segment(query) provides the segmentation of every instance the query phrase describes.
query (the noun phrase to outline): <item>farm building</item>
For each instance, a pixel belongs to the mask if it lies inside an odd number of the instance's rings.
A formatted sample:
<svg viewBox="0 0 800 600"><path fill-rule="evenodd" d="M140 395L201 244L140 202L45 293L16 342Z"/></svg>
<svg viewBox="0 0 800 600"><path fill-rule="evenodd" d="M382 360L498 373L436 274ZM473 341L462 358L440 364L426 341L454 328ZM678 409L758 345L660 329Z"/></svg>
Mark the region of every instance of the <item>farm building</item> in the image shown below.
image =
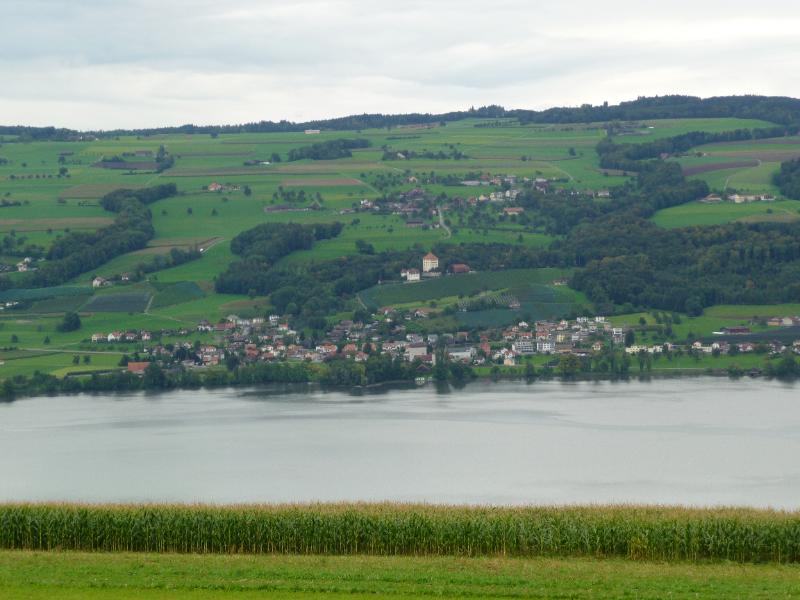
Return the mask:
<svg viewBox="0 0 800 600"><path fill-rule="evenodd" d="M223 190L224 186L216 182L212 182L207 186L207 190L210 192L218 192Z"/></svg>
<svg viewBox="0 0 800 600"><path fill-rule="evenodd" d="M464 274L470 272L470 268L468 265L461 263L457 263L450 265L450 269L451 273L456 274Z"/></svg>
<svg viewBox="0 0 800 600"><path fill-rule="evenodd" d="M754 202L771 202L775 200L775 196L761 194L757 195L747 194L740 194L736 193L728 196L728 200L738 204Z"/></svg>
<svg viewBox="0 0 800 600"><path fill-rule="evenodd" d="M304 131L305 135L315 135L320 134L320 130L318 129L307 129Z"/></svg>
<svg viewBox="0 0 800 600"><path fill-rule="evenodd" d="M405 279L410 282L415 281L420 281L420 271L417 269L409 269L405 271ZM401 277L403 273L401 270Z"/></svg>
<svg viewBox="0 0 800 600"><path fill-rule="evenodd" d="M504 214L511 216L519 215L520 214L524 213L524 208L520 207L507 207L503 209Z"/></svg>

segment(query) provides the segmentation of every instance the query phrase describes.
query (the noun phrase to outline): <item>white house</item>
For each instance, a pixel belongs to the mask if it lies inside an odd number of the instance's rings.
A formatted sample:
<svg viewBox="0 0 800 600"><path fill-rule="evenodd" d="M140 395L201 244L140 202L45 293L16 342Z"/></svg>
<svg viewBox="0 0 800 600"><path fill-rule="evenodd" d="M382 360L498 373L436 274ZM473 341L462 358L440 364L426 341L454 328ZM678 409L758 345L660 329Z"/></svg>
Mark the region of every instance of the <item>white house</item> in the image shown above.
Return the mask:
<svg viewBox="0 0 800 600"><path fill-rule="evenodd" d="M453 346L448 349L448 354L451 360L458 361L463 361L467 362L471 361L474 356L476 352L475 347L459 347Z"/></svg>
<svg viewBox="0 0 800 600"><path fill-rule="evenodd" d="M525 355L526 354L531 354L535 353L536 349L536 345L534 341L529 339L521 339L516 341L512 344L512 348L516 353Z"/></svg>
<svg viewBox="0 0 800 600"><path fill-rule="evenodd" d="M413 343L406 346L405 351L406 356L408 360L412 360L418 357L422 357L428 354L427 344L423 343Z"/></svg>
<svg viewBox="0 0 800 600"><path fill-rule="evenodd" d="M539 353L551 353L555 351L555 341L548 339L541 340L537 340L536 346Z"/></svg>

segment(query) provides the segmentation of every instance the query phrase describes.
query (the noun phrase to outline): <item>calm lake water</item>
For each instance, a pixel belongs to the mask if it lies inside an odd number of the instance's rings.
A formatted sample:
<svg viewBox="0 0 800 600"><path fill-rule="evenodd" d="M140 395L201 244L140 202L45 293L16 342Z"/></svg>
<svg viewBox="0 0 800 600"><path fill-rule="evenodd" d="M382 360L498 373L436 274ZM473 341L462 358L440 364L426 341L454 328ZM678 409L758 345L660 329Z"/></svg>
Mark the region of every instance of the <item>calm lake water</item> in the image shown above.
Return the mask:
<svg viewBox="0 0 800 600"><path fill-rule="evenodd" d="M225 390L100 396L41 397L0 404L0 500L31 500L261 502L332 500L390 500L492 504L626 502L800 507L800 386L778 382L695 378L616 383L479 383L445 394L432 387L355 395L337 392L269 390Z"/></svg>

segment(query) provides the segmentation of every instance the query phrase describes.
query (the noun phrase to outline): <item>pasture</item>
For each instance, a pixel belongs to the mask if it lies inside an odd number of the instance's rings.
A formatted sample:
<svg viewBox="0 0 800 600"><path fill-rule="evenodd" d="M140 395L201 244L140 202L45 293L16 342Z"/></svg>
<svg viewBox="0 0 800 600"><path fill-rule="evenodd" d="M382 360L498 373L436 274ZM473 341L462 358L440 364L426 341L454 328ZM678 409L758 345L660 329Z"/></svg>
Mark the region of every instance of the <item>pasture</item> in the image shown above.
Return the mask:
<svg viewBox="0 0 800 600"><path fill-rule="evenodd" d="M744 565L724 563L688 564L588 558L537 558L531 559L442 557L175 555L130 553L26 552L1 552L0 557L0 596L41 600L57 597L68 600L136 600L285 599L326 598L360 600L366 598L490 598L564 598L606 600L628 597L650 600L663 598L704 600L714 598L792 598L800 594L800 569L795 565Z"/></svg>

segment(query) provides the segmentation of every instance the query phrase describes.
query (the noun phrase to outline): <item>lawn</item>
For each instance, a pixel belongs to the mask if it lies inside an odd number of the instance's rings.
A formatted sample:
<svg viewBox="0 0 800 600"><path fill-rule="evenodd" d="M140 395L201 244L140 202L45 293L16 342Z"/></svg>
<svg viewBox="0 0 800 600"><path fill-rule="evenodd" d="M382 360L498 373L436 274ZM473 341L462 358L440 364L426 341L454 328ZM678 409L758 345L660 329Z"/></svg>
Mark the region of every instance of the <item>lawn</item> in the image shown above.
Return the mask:
<svg viewBox="0 0 800 600"><path fill-rule="evenodd" d="M539 559L420 557L254 556L204 555L1 552L0 557L0 597L27 600L58 598L66 600L101 599L174 599L337 598L496 598L649 599L792 598L800 596L800 565L675 564L607 559Z"/></svg>

